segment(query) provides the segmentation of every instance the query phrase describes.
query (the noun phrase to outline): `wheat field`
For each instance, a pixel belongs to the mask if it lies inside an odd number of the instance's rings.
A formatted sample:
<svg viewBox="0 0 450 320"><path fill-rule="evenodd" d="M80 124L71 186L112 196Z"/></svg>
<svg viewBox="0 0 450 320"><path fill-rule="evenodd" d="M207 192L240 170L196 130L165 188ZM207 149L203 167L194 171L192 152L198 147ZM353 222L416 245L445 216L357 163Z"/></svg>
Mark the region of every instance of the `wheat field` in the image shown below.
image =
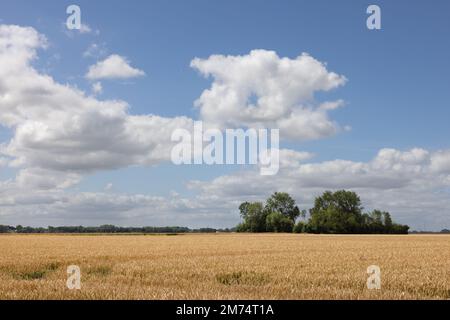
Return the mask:
<svg viewBox="0 0 450 320"><path fill-rule="evenodd" d="M165 235L0 235L0 299L450 299L450 236L442 235L370 236L271 234L186 234L173 236ZM66 285L68 265L78 265L81 271L81 290L69 290ZM381 270L381 290L371 290L367 289L367 268L371 265L378 265Z"/></svg>

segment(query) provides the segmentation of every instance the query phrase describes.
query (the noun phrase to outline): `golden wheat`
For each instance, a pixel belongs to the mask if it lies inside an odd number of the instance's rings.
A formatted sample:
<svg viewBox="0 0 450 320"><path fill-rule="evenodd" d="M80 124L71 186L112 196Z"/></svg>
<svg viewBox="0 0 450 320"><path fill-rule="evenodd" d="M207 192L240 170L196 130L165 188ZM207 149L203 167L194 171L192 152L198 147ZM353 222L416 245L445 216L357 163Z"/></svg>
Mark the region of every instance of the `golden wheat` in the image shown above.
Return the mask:
<svg viewBox="0 0 450 320"><path fill-rule="evenodd" d="M450 236L438 235L377 236L348 236L277 234L217 234L197 235L188 234L175 236L153 235L0 235L0 299L450 299ZM81 290L69 290L66 285L68 265L78 265L81 269ZM366 272L369 265L378 265L381 269L381 290L368 290L366 283L368 276Z"/></svg>

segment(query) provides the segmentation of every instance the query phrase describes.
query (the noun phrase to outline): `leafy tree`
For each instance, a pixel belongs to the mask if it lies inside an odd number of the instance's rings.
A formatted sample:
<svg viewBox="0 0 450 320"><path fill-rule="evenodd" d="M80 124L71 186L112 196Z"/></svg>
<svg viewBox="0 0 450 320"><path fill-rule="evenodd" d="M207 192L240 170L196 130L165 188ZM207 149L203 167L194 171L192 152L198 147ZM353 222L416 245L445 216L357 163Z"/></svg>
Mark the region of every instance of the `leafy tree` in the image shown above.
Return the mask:
<svg viewBox="0 0 450 320"><path fill-rule="evenodd" d="M392 228L390 232L390 233L395 234L408 234L409 228L409 226L408 225L394 224L393 224Z"/></svg>
<svg viewBox="0 0 450 320"><path fill-rule="evenodd" d="M388 233L395 234L407 234L410 227L393 223L392 219L389 212L386 212L378 210L374 210L368 214L364 214L364 230L366 233L379 234L384 234Z"/></svg>
<svg viewBox="0 0 450 320"><path fill-rule="evenodd" d="M239 207L240 214L243 222L237 226L236 230L239 232L262 232L266 231L275 232L292 232L296 219L301 215L305 216L305 211L300 211L298 207L295 205L295 201L289 194L281 192L276 192L269 197L264 205L260 202L243 202Z"/></svg>
<svg viewBox="0 0 450 320"><path fill-rule="evenodd" d="M272 212L267 216L266 221L266 230L270 232L289 232L289 233L293 231L294 224L292 220L288 217L278 212Z"/></svg>
<svg viewBox="0 0 450 320"><path fill-rule="evenodd" d="M247 217L249 212L249 208L251 204L250 202L243 202L239 207L241 218L245 220Z"/></svg>
<svg viewBox="0 0 450 320"><path fill-rule="evenodd" d="M383 212L383 220L385 228L389 229L393 226L393 222L391 217L389 213L390 212Z"/></svg>
<svg viewBox="0 0 450 320"><path fill-rule="evenodd" d="M313 233L356 233L361 232L363 224L363 220L361 200L357 194L353 192L342 190L333 193L327 190L322 196L316 198L314 207L310 211L311 217L309 223L309 227Z"/></svg>
<svg viewBox="0 0 450 320"><path fill-rule="evenodd" d="M384 227L383 217L385 213L379 210L373 210L373 211L369 213L364 215L364 221L365 231L368 233L382 233L385 228ZM389 215L389 212L385 214Z"/></svg>
<svg viewBox="0 0 450 320"><path fill-rule="evenodd" d="M307 224L305 222L301 221L299 221L294 227L293 232L296 233L303 233L307 232Z"/></svg>
<svg viewBox="0 0 450 320"><path fill-rule="evenodd" d="M249 229L248 225L244 222L243 222L239 224L238 224L235 229L237 233L238 232L248 232L249 230Z"/></svg>
<svg viewBox="0 0 450 320"><path fill-rule="evenodd" d="M5 225L0 225L0 233L7 233L12 232L15 228L11 226Z"/></svg>
<svg viewBox="0 0 450 320"><path fill-rule="evenodd" d="M244 221L241 225L238 226L238 231L245 232L266 232L266 220L268 213L264 208L263 204L260 202L255 202L251 203L249 202L245 202L240 205L239 210L240 208L240 214Z"/></svg>
<svg viewBox="0 0 450 320"><path fill-rule="evenodd" d="M282 192L276 192L269 197L266 202L265 209L269 212L276 212L281 214L287 217L294 223L299 216L305 216L306 212L302 211L296 206L295 201L288 193Z"/></svg>

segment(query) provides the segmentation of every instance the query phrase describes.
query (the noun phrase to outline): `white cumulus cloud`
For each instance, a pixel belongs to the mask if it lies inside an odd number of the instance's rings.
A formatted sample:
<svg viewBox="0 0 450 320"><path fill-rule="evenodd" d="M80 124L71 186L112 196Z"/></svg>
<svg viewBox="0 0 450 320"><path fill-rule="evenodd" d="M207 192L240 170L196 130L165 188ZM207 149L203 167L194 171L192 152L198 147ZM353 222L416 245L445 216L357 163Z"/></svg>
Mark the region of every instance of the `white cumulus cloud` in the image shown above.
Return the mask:
<svg viewBox="0 0 450 320"><path fill-rule="evenodd" d="M335 134L340 127L329 118L328 112L342 105L342 100L322 103L317 103L314 98L315 93L321 91L325 92L340 87L346 83L346 78L333 72L328 71L325 65L307 54L303 54L294 59L278 56L275 51L259 50L253 50L248 55L234 56L213 55L206 59L195 58L191 63L191 67L196 68L204 77L213 77L213 82L210 88L204 91L195 104L199 108L201 117L205 121L222 128L235 127L250 127L279 128L281 137L301 140L322 138Z"/></svg>
<svg viewBox="0 0 450 320"><path fill-rule="evenodd" d="M0 125L12 130L12 138L0 146L0 158L9 158L8 164L21 170L17 178L21 184L28 184L37 188L66 187L78 182L81 175L97 171L134 165L150 165L170 160L171 143L170 139L172 131L178 128L191 129L193 121L185 117L164 118L154 115L133 116L128 113L129 107L125 101L99 100L73 87L59 83L49 76L40 73L32 67L31 62L36 56L36 50L46 45L45 38L37 33L34 29L1 25L0 30Z"/></svg>
<svg viewBox="0 0 450 320"><path fill-rule="evenodd" d="M100 61L94 65L90 66L88 71L85 77L91 80L102 79L124 79L137 77L144 76L145 72L136 68L130 67L129 61L125 58L121 56L116 54L112 54L104 60Z"/></svg>

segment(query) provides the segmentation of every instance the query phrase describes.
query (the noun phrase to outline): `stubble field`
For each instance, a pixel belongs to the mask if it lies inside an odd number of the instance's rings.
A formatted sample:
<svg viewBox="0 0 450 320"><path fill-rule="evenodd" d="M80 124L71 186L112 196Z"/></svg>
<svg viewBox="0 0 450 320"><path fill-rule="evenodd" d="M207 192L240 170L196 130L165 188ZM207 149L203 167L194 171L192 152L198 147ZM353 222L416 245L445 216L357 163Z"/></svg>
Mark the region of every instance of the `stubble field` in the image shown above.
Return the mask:
<svg viewBox="0 0 450 320"><path fill-rule="evenodd" d="M0 299L450 299L450 236L442 235L372 236L341 236L280 234L188 234L171 236L165 235L0 235ZM81 270L81 290L69 290L66 285L68 265L78 265ZM367 268L371 265L378 265L381 270L381 290L371 290L367 288Z"/></svg>

